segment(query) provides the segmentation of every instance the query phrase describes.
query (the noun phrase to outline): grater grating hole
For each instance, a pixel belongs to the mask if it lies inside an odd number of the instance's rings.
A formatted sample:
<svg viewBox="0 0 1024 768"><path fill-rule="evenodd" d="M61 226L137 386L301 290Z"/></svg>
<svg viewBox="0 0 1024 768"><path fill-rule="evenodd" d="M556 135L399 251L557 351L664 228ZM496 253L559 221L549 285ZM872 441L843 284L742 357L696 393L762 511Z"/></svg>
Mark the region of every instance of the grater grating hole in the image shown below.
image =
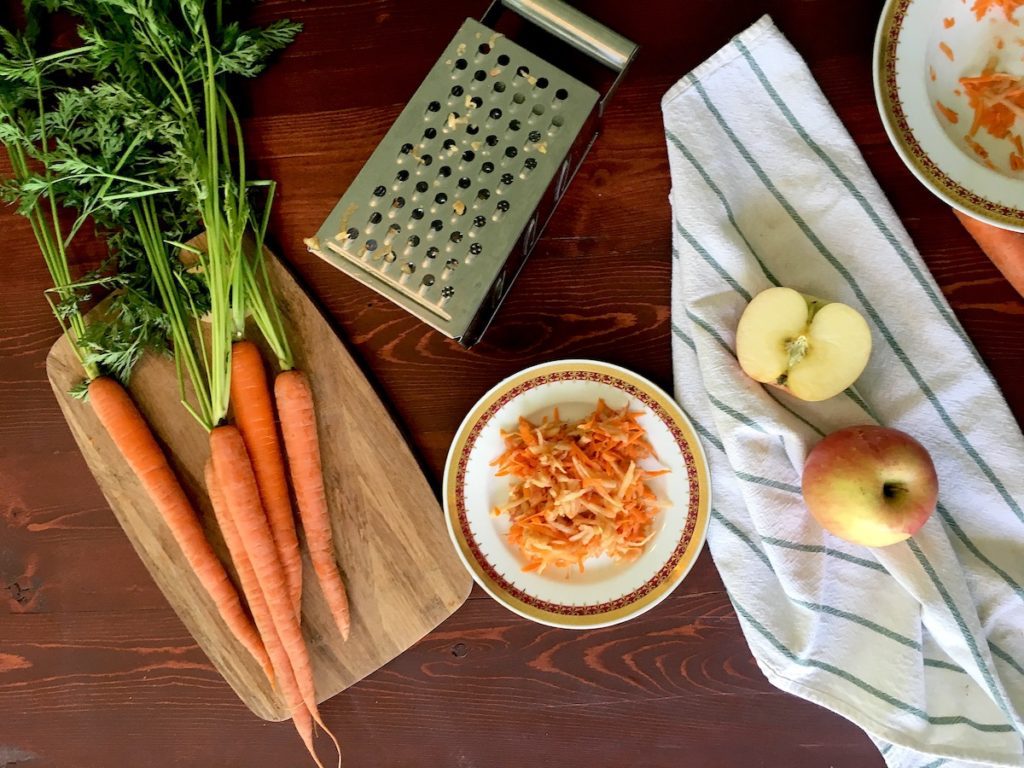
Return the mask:
<svg viewBox="0 0 1024 768"><path fill-rule="evenodd" d="M471 185L471 180L467 177L461 177L458 182L458 187L462 189L468 189Z"/></svg>
<svg viewBox="0 0 1024 768"><path fill-rule="evenodd" d="M559 88L555 93L555 99L559 101L563 101L567 99L569 94L567 90L563 88Z"/></svg>
<svg viewBox="0 0 1024 768"><path fill-rule="evenodd" d="M411 213L411 218L415 220L419 220L423 218L425 214L423 208L415 208Z"/></svg>
<svg viewBox="0 0 1024 768"><path fill-rule="evenodd" d="M479 126L471 124L467 124L466 133L470 135L475 135L479 133Z"/></svg>
<svg viewBox="0 0 1024 768"><path fill-rule="evenodd" d="M451 233L449 238L451 242L456 244L460 243L463 238L462 232L456 230Z"/></svg>
<svg viewBox="0 0 1024 768"><path fill-rule="evenodd" d="M510 60L509 56L505 54L500 54L497 59L497 63L502 66L505 66L509 64Z"/></svg>
<svg viewBox="0 0 1024 768"><path fill-rule="evenodd" d="M524 94L520 92L516 92L513 96L512 101L516 104L521 104L525 102L526 98Z"/></svg>
<svg viewBox="0 0 1024 768"><path fill-rule="evenodd" d="M518 153L518 149L513 146L507 146L504 152L505 156L511 159L516 157Z"/></svg>
<svg viewBox="0 0 1024 768"><path fill-rule="evenodd" d="M375 212L371 214L368 220L369 224L372 225L378 224L382 219L382 214L379 212Z"/></svg>
<svg viewBox="0 0 1024 768"><path fill-rule="evenodd" d="M497 136L493 134L486 136L485 142L489 147L493 147L497 145L499 140Z"/></svg>
<svg viewBox="0 0 1024 768"><path fill-rule="evenodd" d="M477 242L470 245L469 252L473 255L479 255L482 253L483 247L481 243Z"/></svg>
<svg viewBox="0 0 1024 768"><path fill-rule="evenodd" d="M387 233L385 238L385 242L390 241L397 234L401 232L401 226L396 223L392 223L388 228Z"/></svg>
<svg viewBox="0 0 1024 768"><path fill-rule="evenodd" d="M415 188L417 193L423 193L427 192L429 188L429 184L425 181L421 181L416 184Z"/></svg>
<svg viewBox="0 0 1024 768"><path fill-rule="evenodd" d="M464 88L460 85L456 85L451 88L450 95L453 97L460 97L464 92Z"/></svg>
<svg viewBox="0 0 1024 768"><path fill-rule="evenodd" d="M485 200L489 199L490 195L490 191L486 189L480 189L477 195L477 199L485 201Z"/></svg>
<svg viewBox="0 0 1024 768"><path fill-rule="evenodd" d="M402 273L406 275L410 275L414 273L416 269L415 265L411 262L407 262L402 265L401 269Z"/></svg>
<svg viewBox="0 0 1024 768"><path fill-rule="evenodd" d="M538 103L533 106L532 110L532 114L538 116L542 115L546 109L543 104Z"/></svg>
<svg viewBox="0 0 1024 768"><path fill-rule="evenodd" d="M429 127L424 131L423 138L427 140L431 140L435 138L437 134L437 130L433 127Z"/></svg>
<svg viewBox="0 0 1024 768"><path fill-rule="evenodd" d="M543 134L539 131L534 130L529 133L528 138L530 142L535 143L539 142L542 138Z"/></svg>
<svg viewBox="0 0 1024 768"><path fill-rule="evenodd" d="M410 235L407 241L408 247L413 248L417 247L420 243L420 237L416 235Z"/></svg>
<svg viewBox="0 0 1024 768"><path fill-rule="evenodd" d="M552 119L549 129L549 133L555 133L563 126L564 122L564 117L560 115L555 115Z"/></svg>
<svg viewBox="0 0 1024 768"><path fill-rule="evenodd" d="M441 106L440 102L435 100L430 102L427 107L427 113L435 113L441 110Z"/></svg>
<svg viewBox="0 0 1024 768"><path fill-rule="evenodd" d="M427 274L422 277L421 285L428 288L434 285L435 281L435 276L431 274Z"/></svg>
<svg viewBox="0 0 1024 768"><path fill-rule="evenodd" d="M446 261L445 268L446 270L453 271L458 267L459 263L457 259L452 258Z"/></svg>
<svg viewBox="0 0 1024 768"><path fill-rule="evenodd" d="M538 78L535 84L537 88L542 89L546 89L550 83L547 78L542 77Z"/></svg>
<svg viewBox="0 0 1024 768"><path fill-rule="evenodd" d="M446 178L450 176L452 172L451 166L444 165L439 168L438 173L438 178Z"/></svg>
<svg viewBox="0 0 1024 768"><path fill-rule="evenodd" d="M425 166L430 166L433 161L433 157L429 154L423 154L419 159L420 163Z"/></svg>
<svg viewBox="0 0 1024 768"><path fill-rule="evenodd" d="M460 58L455 61L454 66L455 70L464 70L468 67L468 63L464 58Z"/></svg>
<svg viewBox="0 0 1024 768"><path fill-rule="evenodd" d="M448 138L443 143L443 149L449 152L454 152L457 148L457 143L454 139Z"/></svg>
<svg viewBox="0 0 1024 768"><path fill-rule="evenodd" d="M440 219L436 219L431 222L430 227L433 231L440 232L443 228L443 223Z"/></svg>
<svg viewBox="0 0 1024 768"><path fill-rule="evenodd" d="M514 176L510 173L504 173L501 177L501 183L507 186L512 184L514 181Z"/></svg>
<svg viewBox="0 0 1024 768"><path fill-rule="evenodd" d="M502 110L498 108L492 108L489 113L489 118L493 120L499 120L502 116Z"/></svg>
<svg viewBox="0 0 1024 768"><path fill-rule="evenodd" d="M354 227L350 227L346 232L346 237L347 235L348 240L354 240L358 239L360 233L358 229Z"/></svg>
<svg viewBox="0 0 1024 768"><path fill-rule="evenodd" d="M493 89L496 93L502 93L506 90L506 86L504 82L500 81L496 81L494 84Z"/></svg>
<svg viewBox="0 0 1024 768"><path fill-rule="evenodd" d="M478 228L483 228L486 224L486 217L478 215L473 219L473 225Z"/></svg>
<svg viewBox="0 0 1024 768"><path fill-rule="evenodd" d="M452 298L455 291L454 287L450 285L447 285L442 288L441 293L442 298L446 300Z"/></svg>
<svg viewBox="0 0 1024 768"><path fill-rule="evenodd" d="M517 68L516 73L516 77L527 77L530 72L529 67L525 66L526 65L522 65Z"/></svg>
<svg viewBox="0 0 1024 768"><path fill-rule="evenodd" d="M468 163L473 161L475 157L475 153L471 150L466 150L461 157L463 161Z"/></svg>
<svg viewBox="0 0 1024 768"><path fill-rule="evenodd" d="M383 260L387 263L393 263L397 259L397 255L395 254L393 250L388 250L383 256Z"/></svg>
<svg viewBox="0 0 1024 768"><path fill-rule="evenodd" d="M377 249L377 241L371 238L366 241L364 246L366 250L372 252Z"/></svg>
<svg viewBox="0 0 1024 768"><path fill-rule="evenodd" d="M405 204L405 199L400 196L396 196L391 203L391 207L395 209L401 209Z"/></svg>
<svg viewBox="0 0 1024 768"><path fill-rule="evenodd" d="M484 56L488 55L491 51L491 46L486 41L478 46L477 50L480 55Z"/></svg>
<svg viewBox="0 0 1024 768"><path fill-rule="evenodd" d="M468 106L475 108L479 108L483 106L483 99L479 96L475 96L469 99Z"/></svg>
<svg viewBox="0 0 1024 768"><path fill-rule="evenodd" d="M436 247L429 247L425 254L428 259L435 259L439 252L439 249Z"/></svg>
<svg viewBox="0 0 1024 768"><path fill-rule="evenodd" d="M486 72L481 69L475 72L473 76L476 81L481 82L485 80L487 76Z"/></svg>
<svg viewBox="0 0 1024 768"><path fill-rule="evenodd" d="M400 154L407 155L411 153L414 149L414 145L410 143L406 143L401 146L400 150Z"/></svg>
<svg viewBox="0 0 1024 768"><path fill-rule="evenodd" d="M380 185L375 188L373 192L374 196L378 197L382 197L386 194L387 190L384 185Z"/></svg>
<svg viewBox="0 0 1024 768"><path fill-rule="evenodd" d="M446 193L441 192L436 194L434 200L438 205L442 205L446 203L448 198Z"/></svg>
<svg viewBox="0 0 1024 768"><path fill-rule="evenodd" d="M494 163L487 161L489 162L484 162L481 166L481 170L484 174L488 174L494 171Z"/></svg>
<svg viewBox="0 0 1024 768"><path fill-rule="evenodd" d="M520 130L521 126L521 122L517 119L514 119L509 122L509 130L513 132Z"/></svg>
<svg viewBox="0 0 1024 768"><path fill-rule="evenodd" d="M408 180L410 174L408 170L403 170L398 171L396 175L396 181L401 182Z"/></svg>

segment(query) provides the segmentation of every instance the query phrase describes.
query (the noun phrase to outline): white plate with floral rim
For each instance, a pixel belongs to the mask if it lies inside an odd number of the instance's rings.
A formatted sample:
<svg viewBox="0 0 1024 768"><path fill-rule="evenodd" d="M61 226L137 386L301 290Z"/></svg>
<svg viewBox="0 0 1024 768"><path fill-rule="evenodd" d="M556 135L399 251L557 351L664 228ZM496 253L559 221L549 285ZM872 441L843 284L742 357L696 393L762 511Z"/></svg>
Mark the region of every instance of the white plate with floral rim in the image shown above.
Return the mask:
<svg viewBox="0 0 1024 768"><path fill-rule="evenodd" d="M692 567L705 541L710 509L710 484L705 454L690 421L673 399L647 379L617 366L588 360L567 360L530 367L495 386L473 407L458 430L449 453L444 476L444 500L447 525L457 552L476 582L497 601L523 617L551 626L579 629L601 627L623 622L655 606L680 584ZM648 481L663 505L653 522L652 535L639 558L626 562L600 556L586 561L584 573L574 568L547 569L542 573L524 572L525 558L507 539L509 518L491 515L494 508L508 500L510 479L497 477L492 462L505 450L501 432L515 428L521 416L537 422L557 408L562 419L577 420L592 412L601 398L611 408L628 407L643 414L638 418L657 457L649 468L667 468L670 472Z"/></svg>
<svg viewBox="0 0 1024 768"><path fill-rule="evenodd" d="M997 72L1024 78L1024 7L1005 0L887 0L876 36L874 55L874 79L876 99L888 135L907 166L934 193L954 207L974 217L1006 229L1024 232L1024 161L1011 159L1019 152L1010 138L996 138L983 129L969 137L974 113L960 78L978 76L991 63ZM1020 115L1010 134L1024 137L1024 115Z"/></svg>

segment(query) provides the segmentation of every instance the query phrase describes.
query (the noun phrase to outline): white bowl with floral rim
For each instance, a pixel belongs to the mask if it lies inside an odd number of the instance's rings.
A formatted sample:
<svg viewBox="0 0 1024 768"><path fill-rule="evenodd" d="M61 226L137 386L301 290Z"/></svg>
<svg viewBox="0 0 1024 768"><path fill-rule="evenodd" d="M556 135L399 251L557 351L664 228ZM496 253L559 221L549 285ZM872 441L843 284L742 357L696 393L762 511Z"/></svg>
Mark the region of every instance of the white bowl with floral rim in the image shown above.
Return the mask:
<svg viewBox="0 0 1024 768"><path fill-rule="evenodd" d="M710 485L706 458L694 428L682 410L665 392L639 375L610 364L586 360L567 360L534 366L508 378L486 393L463 420L450 449L444 476L444 505L449 532L458 554L477 583L500 603L523 617L551 626L579 629L607 626L624 621L654 607L682 582L703 547L710 511ZM638 418L657 457L640 466L670 470L648 482L663 506L653 521L652 535L640 556L630 561L616 561L604 556L586 560L583 574L575 568L546 569L543 573L523 572L526 559L507 538L510 523L507 516L492 516L492 510L507 500L511 480L497 477L492 462L505 450L501 432L514 429L521 416L536 421L558 409L561 419L582 419L594 409L601 398L613 409L625 406L642 414Z"/></svg>
<svg viewBox="0 0 1024 768"><path fill-rule="evenodd" d="M998 4L978 19L974 10L975 0L887 0L878 29L874 53L874 81L877 104L889 138L910 170L933 192L950 205L971 216L1006 229L1024 232L1024 168L1011 162L1012 145L981 130L972 138L968 137L974 114L959 78L978 76L994 57L997 71L1024 77L1024 6L1008 17ZM1014 132L1024 135L1024 117L1017 118Z"/></svg>

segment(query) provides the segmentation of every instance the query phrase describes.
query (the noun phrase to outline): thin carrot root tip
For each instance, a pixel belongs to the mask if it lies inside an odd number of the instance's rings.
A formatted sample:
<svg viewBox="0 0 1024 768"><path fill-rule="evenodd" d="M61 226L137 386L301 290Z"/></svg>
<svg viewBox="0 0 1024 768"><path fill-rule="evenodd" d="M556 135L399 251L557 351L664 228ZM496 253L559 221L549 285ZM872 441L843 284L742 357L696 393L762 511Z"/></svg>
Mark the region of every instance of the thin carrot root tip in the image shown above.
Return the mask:
<svg viewBox="0 0 1024 768"><path fill-rule="evenodd" d="M313 394L307 377L299 370L290 370L281 373L275 378L274 391L292 484L312 563L320 586L340 634L345 640L349 636L351 620L347 591L339 571L328 504L324 484Z"/></svg>

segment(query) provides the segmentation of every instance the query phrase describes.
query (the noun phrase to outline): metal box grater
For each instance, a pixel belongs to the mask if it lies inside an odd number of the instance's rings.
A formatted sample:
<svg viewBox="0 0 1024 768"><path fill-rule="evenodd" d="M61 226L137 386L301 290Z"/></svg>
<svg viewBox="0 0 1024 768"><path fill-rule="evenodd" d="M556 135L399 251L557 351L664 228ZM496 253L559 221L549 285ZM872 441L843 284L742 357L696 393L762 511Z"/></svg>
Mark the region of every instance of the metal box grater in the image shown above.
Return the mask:
<svg viewBox="0 0 1024 768"><path fill-rule="evenodd" d="M596 136L604 104L635 54L635 45L559 0L500 0L506 6L619 73L605 97L477 20L467 19L317 233L306 241L309 250L467 347L481 338ZM501 11L496 0L484 18Z"/></svg>

